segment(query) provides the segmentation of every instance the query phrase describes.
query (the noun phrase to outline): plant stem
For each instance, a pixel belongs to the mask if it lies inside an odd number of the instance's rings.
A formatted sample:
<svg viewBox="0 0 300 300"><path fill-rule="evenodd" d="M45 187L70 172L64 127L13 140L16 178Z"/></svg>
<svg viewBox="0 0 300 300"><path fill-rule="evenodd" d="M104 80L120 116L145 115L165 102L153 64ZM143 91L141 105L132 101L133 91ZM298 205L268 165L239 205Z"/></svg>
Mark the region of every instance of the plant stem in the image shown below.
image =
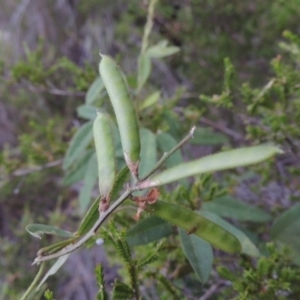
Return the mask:
<svg viewBox="0 0 300 300"><path fill-rule="evenodd" d="M103 223L116 209L120 205L130 196L133 191L146 189L140 187L139 184L153 174L172 154L185 144L188 140L192 138L196 127L194 125L191 129L188 135L183 139L172 149L168 152L164 153L164 154L154 167L147 175L140 179L136 182L130 187L128 187L126 191L114 202L112 204L106 211L101 213L98 219L88 233L81 238L73 244L68 245L63 249L55 253L43 256L37 256L34 261L32 265L45 261L62 256L69 253L74 251L83 245L87 241L92 237L93 237L98 229Z"/></svg>
<svg viewBox="0 0 300 300"><path fill-rule="evenodd" d="M193 134L196 128L197 127L193 126L190 131L188 135L183 139L172 149L168 152L165 152L161 158L151 170L146 175L141 178L140 178L139 182L143 181L152 175L167 159L175 152L180 148L189 140L193 137Z"/></svg>
<svg viewBox="0 0 300 300"><path fill-rule="evenodd" d="M38 272L36 276L33 281L24 294L20 300L25 300L33 290L37 284L37 283L40 279L44 270L45 263L42 263Z"/></svg>
<svg viewBox="0 0 300 300"><path fill-rule="evenodd" d="M154 8L157 1L158 0L152 0L149 5L148 10L147 22L145 28L143 37L142 41L141 54L145 53L146 50L148 46L148 40L151 30L153 26Z"/></svg>
<svg viewBox="0 0 300 300"><path fill-rule="evenodd" d="M50 259L56 258L69 253L72 252L80 247L88 240L95 235L96 232L101 225L118 206L124 202L131 193L132 191L131 189L127 189L127 191L123 193L123 195L118 199L109 207L107 211L103 212L88 233L75 243L69 245L63 249L53 254L48 255L44 256L39 256L34 260L33 264L39 263Z"/></svg>

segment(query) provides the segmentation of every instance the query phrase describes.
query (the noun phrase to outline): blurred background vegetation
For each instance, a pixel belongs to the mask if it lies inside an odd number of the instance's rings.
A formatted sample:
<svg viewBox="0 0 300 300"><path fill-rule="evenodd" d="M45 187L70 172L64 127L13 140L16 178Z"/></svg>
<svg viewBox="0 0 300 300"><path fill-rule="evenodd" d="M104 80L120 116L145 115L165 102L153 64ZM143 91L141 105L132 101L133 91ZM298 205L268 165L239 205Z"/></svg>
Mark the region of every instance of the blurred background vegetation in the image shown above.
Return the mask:
<svg viewBox="0 0 300 300"><path fill-rule="evenodd" d="M27 234L24 228L29 223L43 223L74 230L80 221L78 198L82 186L81 182L68 186L61 183L64 175L61 164L71 138L76 130L84 121L77 113L77 108L84 103L85 93L98 75L99 50L116 58L128 76L128 85L133 86L147 13L147 1L65 0L43 1L19 0L2 0L0 18L0 211L0 299L18 299L33 278L36 270L31 264L37 250L53 240L50 236L39 243ZM260 141L278 141L291 156L285 156L273 169L268 165L257 171L260 177L251 176L233 187L235 194L242 199L263 208L275 217L300 199L299 168L299 126L300 114L298 89L300 83L298 74L300 57L298 52L300 29L299 19L300 7L298 0L233 1L223 0L188 0L180 1L160 0L156 7L153 30L150 37L151 45L165 39L172 45L180 48L180 52L164 60L153 60L153 69L149 80L140 97L146 97L154 87L161 90L163 104L176 113L175 118L182 135L189 130L191 124L204 126L207 138L207 131L222 134L223 140L204 142L198 147L188 149L197 156L219 150L221 146L238 146ZM94 252L83 250L78 257L68 263L60 275L50 279L49 284L58 299L93 299L96 290L93 270L97 262L107 266L107 283L113 282L119 267L113 262L108 262L101 245ZM226 290L228 282L214 274L214 279L201 289L202 294L211 290L211 295L201 299L231 299L231 292ZM164 130L164 121L154 109L141 115L141 122L153 131ZM262 89L275 77L280 84L278 88L271 91L257 106L262 108L249 108L256 97L270 88ZM187 299L200 296L191 292L197 285L195 278L191 276L181 286ZM250 228L268 242L269 233L264 225L249 224ZM275 106L274 101L280 98L278 89L289 100L283 106ZM168 258L175 273L176 256L183 264L184 258L175 253ZM296 99L290 111L280 114L282 107L286 108L290 99ZM224 81L224 58L228 58L225 68L230 76L227 87ZM229 90L230 101L219 95ZM216 292L225 291L223 296L212 295ZM270 118L277 113L281 116L275 120ZM213 95L199 99L199 94ZM271 132L263 129L271 124ZM280 70L280 61L287 62ZM279 126L280 121L287 126L283 128ZM264 118L270 122L264 125ZM174 133L178 128L170 128ZM286 44L288 37L291 44Z"/></svg>

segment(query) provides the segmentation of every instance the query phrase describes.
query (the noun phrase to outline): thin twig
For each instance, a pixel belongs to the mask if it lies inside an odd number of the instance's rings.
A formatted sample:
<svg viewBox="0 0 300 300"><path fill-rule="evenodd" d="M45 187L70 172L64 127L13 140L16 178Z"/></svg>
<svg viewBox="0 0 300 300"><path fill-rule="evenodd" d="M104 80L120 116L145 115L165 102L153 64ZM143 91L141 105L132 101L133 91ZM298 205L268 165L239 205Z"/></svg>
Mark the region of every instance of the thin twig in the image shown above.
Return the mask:
<svg viewBox="0 0 300 300"><path fill-rule="evenodd" d="M143 36L141 50L141 54L145 53L146 49L147 51L148 44L148 40L151 30L153 26L153 22L155 3L156 5L157 0L152 0L149 5L148 9L148 13L147 20Z"/></svg>
<svg viewBox="0 0 300 300"><path fill-rule="evenodd" d="M82 92L66 91L55 88L51 88L47 89L48 88L43 88L39 87L39 88L32 86L28 85L26 88L33 92L46 93L59 96L63 96L80 97L84 97L86 93Z"/></svg>
<svg viewBox="0 0 300 300"><path fill-rule="evenodd" d="M163 156L151 171L145 176L139 180L130 187L128 187L126 191L114 202L112 204L105 212L101 212L98 219L88 233L76 242L67 246L63 249L55 253L43 256L37 256L32 264L37 264L41 262L45 261L65 255L74 251L83 245L87 241L94 236L96 232L103 223L117 208L120 205L130 196L133 191L140 190L144 190L139 185L139 183L150 176L164 163L166 159L170 156L178 149L184 145L188 140L192 138L194 132L196 127L194 126L190 131L188 135L180 142L169 152L164 154Z"/></svg>
<svg viewBox="0 0 300 300"><path fill-rule="evenodd" d="M201 117L200 120L200 122L206 125L208 125L213 128L219 131L224 133L229 136L233 137L233 138L238 140L242 140L246 139L240 134L224 126L214 122L210 120L203 117Z"/></svg>
<svg viewBox="0 0 300 300"><path fill-rule="evenodd" d="M23 176L36 172L49 168L55 167L61 164L63 160L61 159L50 162L49 162L43 165L30 168L24 169L19 169L8 175L8 179L14 178L15 177L19 177Z"/></svg>
<svg viewBox="0 0 300 300"><path fill-rule="evenodd" d="M44 256L39 256L34 260L33 264L40 263L40 262L59 257L69 253L72 252L80 247L88 240L95 235L96 232L101 225L117 207L125 201L131 193L132 191L131 189L127 189L120 198L113 203L108 209L108 210L100 214L99 218L98 219L88 233L75 243L69 245L63 249L53 254L48 255Z"/></svg>
<svg viewBox="0 0 300 300"><path fill-rule="evenodd" d="M214 293L216 293L220 286L220 284L215 284L211 286L199 300L206 300L210 298Z"/></svg>
<svg viewBox="0 0 300 300"><path fill-rule="evenodd" d="M171 150L169 152L165 152L162 157L156 164L153 168L152 170L151 170L144 176L139 180L140 182L143 181L152 175L167 159L175 152L180 148L189 140L193 137L194 132L196 128L197 127L193 126L188 135L181 141Z"/></svg>

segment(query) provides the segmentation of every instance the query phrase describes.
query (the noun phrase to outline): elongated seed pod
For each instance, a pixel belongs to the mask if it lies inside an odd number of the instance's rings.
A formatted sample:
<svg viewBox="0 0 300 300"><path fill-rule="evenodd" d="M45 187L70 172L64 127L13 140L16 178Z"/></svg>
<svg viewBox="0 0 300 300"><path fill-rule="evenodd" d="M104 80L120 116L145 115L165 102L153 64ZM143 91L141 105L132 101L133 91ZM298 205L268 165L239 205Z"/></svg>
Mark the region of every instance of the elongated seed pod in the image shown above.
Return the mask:
<svg viewBox="0 0 300 300"><path fill-rule="evenodd" d="M99 188L101 199L105 199L109 202L109 196L115 181L116 173L114 144L113 140L112 131L110 126L109 119L105 114L98 112L95 121L94 119L93 130L96 152L98 164L99 182Z"/></svg>
<svg viewBox="0 0 300 300"><path fill-rule="evenodd" d="M123 151L126 163L132 174L137 177L138 173L138 166L140 154L140 141L138 123L135 109L131 100L124 80L121 71L112 58L101 54L102 59L99 66L100 74L107 91L115 113L120 133Z"/></svg>
<svg viewBox="0 0 300 300"><path fill-rule="evenodd" d="M180 164L164 171L139 184L140 188L145 188L167 184L181 179L187 177L205 173L219 171L259 163L272 157L277 154L283 153L283 151L277 147L268 145L260 145L251 147L235 149L214 154L192 161Z"/></svg>
<svg viewBox="0 0 300 300"><path fill-rule="evenodd" d="M174 225L178 226L186 230L188 234L194 234L202 238L218 248L230 253L241 252L242 249L239 240L232 234L228 231L217 224L206 218L196 213L181 206L176 205L168 202L158 201L152 205L147 204L145 208L150 214L155 215Z"/></svg>

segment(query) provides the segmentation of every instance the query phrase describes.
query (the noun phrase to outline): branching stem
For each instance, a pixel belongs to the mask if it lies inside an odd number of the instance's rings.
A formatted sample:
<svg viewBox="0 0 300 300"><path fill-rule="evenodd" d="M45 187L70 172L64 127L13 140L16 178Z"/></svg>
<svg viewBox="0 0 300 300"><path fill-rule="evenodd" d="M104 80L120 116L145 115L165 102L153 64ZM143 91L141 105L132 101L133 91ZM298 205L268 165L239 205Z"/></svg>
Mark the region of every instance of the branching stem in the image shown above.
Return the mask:
<svg viewBox="0 0 300 300"><path fill-rule="evenodd" d="M83 245L87 241L92 237L93 237L99 228L104 222L117 208L119 206L130 196L133 191L138 190L144 189L139 187L139 183L143 181L152 175L172 154L185 144L188 140L192 138L195 130L195 125L190 131L188 135L184 138L172 149L168 152L165 153L150 172L136 182L130 187L128 187L126 191L114 202L112 204L105 212L101 212L98 219L88 233L80 239L74 243L67 246L61 250L55 253L43 256L37 256L32 264L38 264L45 261L65 255L74 251Z"/></svg>

